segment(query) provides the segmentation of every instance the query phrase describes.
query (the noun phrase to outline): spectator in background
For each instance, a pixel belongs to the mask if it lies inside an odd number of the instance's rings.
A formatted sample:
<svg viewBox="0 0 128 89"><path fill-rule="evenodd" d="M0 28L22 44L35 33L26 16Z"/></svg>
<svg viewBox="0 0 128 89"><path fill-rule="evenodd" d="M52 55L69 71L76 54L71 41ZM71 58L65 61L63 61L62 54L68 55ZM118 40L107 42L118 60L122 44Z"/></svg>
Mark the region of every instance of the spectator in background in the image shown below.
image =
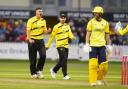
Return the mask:
<svg viewBox="0 0 128 89"><path fill-rule="evenodd" d="M81 27L79 28L84 27L84 24L81 18L79 18L77 19L75 24L76 28L78 28Z"/></svg>
<svg viewBox="0 0 128 89"><path fill-rule="evenodd" d="M69 24L74 35L74 32L76 35L76 32L79 39L79 42L78 43L80 44L85 42L86 31L85 28L87 24L88 20L88 18L86 17L73 19L75 18L72 16L71 16L68 21L69 21Z"/></svg>
<svg viewBox="0 0 128 89"><path fill-rule="evenodd" d="M74 21L73 16L72 18L70 18L68 23L70 26L73 33L74 31L75 33L76 29L74 25Z"/></svg>
<svg viewBox="0 0 128 89"><path fill-rule="evenodd" d="M72 41L71 44L78 44L79 42L79 38L77 32L73 32L73 34L75 38L76 39Z"/></svg>
<svg viewBox="0 0 128 89"><path fill-rule="evenodd" d="M23 30L23 34L20 35L20 38L21 42L26 42L27 37L26 32L26 23L24 23L26 22L22 23L24 27Z"/></svg>
<svg viewBox="0 0 128 89"><path fill-rule="evenodd" d="M79 42L77 43L81 44L79 43L84 43L85 41L85 34L80 26L78 29L77 27L77 33L79 38Z"/></svg>
<svg viewBox="0 0 128 89"><path fill-rule="evenodd" d="M6 41L6 30L4 29L2 24L0 22L0 42L2 42Z"/></svg>
<svg viewBox="0 0 128 89"><path fill-rule="evenodd" d="M84 16L83 18L84 30L87 26L88 21L89 21L87 17Z"/></svg>
<svg viewBox="0 0 128 89"><path fill-rule="evenodd" d="M16 42L20 42L21 41L20 36L26 34L24 33L25 31L24 32L25 27L22 20L19 20L15 22L15 27L13 31L14 37L15 37L14 41Z"/></svg>
<svg viewBox="0 0 128 89"><path fill-rule="evenodd" d="M117 35L113 35L115 36L111 37L111 44L115 45L119 45L119 43L120 45L119 40Z"/></svg>
<svg viewBox="0 0 128 89"><path fill-rule="evenodd" d="M14 19L12 19L11 16L7 22L6 27L5 27L7 32L7 36L6 34L7 40L5 41L13 42L14 36L13 37L14 24Z"/></svg>

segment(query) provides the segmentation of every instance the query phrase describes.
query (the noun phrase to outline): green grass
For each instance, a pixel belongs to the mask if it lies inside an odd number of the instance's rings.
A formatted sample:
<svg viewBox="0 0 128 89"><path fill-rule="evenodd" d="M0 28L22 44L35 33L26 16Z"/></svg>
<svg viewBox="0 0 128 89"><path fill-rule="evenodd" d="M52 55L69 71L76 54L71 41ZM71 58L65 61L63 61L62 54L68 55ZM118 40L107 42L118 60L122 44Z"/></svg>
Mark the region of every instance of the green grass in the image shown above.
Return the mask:
<svg viewBox="0 0 128 89"><path fill-rule="evenodd" d="M61 71L61 69L57 74L57 79L52 79L48 70L56 64L56 62L50 61L46 61L45 68L44 66L44 71L45 79L32 79L30 78L29 69L29 63L28 61L24 61L6 60L0 60L0 89L127 89L128 87L126 86L122 86L121 83L121 63L119 62L110 62L109 65L109 69L108 74L105 79L107 83L107 86L102 86L90 87L88 83L88 62L72 61L68 61L68 70L70 77L71 75L71 80L65 80L61 79L63 78Z"/></svg>

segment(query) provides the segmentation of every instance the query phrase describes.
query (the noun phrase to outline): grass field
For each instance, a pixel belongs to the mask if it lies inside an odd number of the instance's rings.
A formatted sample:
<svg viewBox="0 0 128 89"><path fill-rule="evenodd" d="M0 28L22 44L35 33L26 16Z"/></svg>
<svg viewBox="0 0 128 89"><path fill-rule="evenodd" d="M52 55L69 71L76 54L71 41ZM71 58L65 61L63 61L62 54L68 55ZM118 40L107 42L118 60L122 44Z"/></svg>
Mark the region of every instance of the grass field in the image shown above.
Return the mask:
<svg viewBox="0 0 128 89"><path fill-rule="evenodd" d="M109 63L109 67L108 76L107 74L105 81L106 79L107 85L105 86L99 86L93 87L89 86L88 81L88 62L72 61L68 61L68 67L69 75L71 76L71 80L65 80L61 79L63 78L61 71L62 70L59 71L57 75L57 79L52 79L50 75L49 69L54 65L55 65L56 62L50 61L46 61L45 68L44 66L44 71L45 79L31 79L29 73L29 63L28 61L24 61L6 60L0 60L0 89L128 89L128 87L126 86L122 86L121 83L121 63L117 62L111 62Z"/></svg>

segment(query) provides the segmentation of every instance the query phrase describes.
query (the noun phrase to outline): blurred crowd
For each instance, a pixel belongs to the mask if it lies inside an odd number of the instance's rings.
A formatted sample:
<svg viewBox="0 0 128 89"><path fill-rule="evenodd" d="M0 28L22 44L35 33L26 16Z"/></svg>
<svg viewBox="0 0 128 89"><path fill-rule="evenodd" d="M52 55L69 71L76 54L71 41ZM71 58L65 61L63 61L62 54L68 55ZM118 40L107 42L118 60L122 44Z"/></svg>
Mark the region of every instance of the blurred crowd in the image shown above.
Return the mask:
<svg viewBox="0 0 128 89"><path fill-rule="evenodd" d="M15 20L11 18L10 19L6 19L0 18L0 42L21 42L25 41L26 37L26 25L25 21L24 21L21 19Z"/></svg>
<svg viewBox="0 0 128 89"><path fill-rule="evenodd" d="M0 18L0 42L25 42L26 40L26 21L25 21L22 19L15 19L17 20L10 18L11 19L6 19ZM72 17L69 17L67 21L70 26L71 26L71 29L73 33L76 38L77 39L73 41L72 44L78 44L85 43L86 29L87 24L89 20L89 18L85 17L81 18L77 18L77 19L71 16ZM128 35L120 36L115 34L113 30L115 25L115 22L109 22L110 24L111 39L111 43L115 45L128 45ZM126 25L126 23L123 23L123 27L127 26Z"/></svg>
<svg viewBox="0 0 128 89"><path fill-rule="evenodd" d="M80 18L74 19L74 17L70 17L68 20L68 22L75 37L76 37L76 41L75 39L72 43L78 44L83 43L85 43L86 30L86 26L89 20L87 17Z"/></svg>

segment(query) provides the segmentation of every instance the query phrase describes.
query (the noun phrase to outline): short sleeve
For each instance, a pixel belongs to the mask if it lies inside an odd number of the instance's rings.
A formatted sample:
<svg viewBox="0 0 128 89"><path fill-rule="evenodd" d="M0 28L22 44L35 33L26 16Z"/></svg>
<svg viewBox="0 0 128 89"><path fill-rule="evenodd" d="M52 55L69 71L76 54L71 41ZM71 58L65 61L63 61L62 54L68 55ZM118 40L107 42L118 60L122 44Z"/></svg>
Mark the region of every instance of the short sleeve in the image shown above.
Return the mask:
<svg viewBox="0 0 128 89"><path fill-rule="evenodd" d="M106 22L105 31L105 33L109 33L109 26L108 22Z"/></svg>
<svg viewBox="0 0 128 89"><path fill-rule="evenodd" d="M46 20L44 20L44 25L43 23L44 27L44 30L46 33L47 29Z"/></svg>
<svg viewBox="0 0 128 89"><path fill-rule="evenodd" d="M30 30L32 27L32 23L30 19L29 19L27 23L27 30Z"/></svg>
<svg viewBox="0 0 128 89"><path fill-rule="evenodd" d="M92 21L89 21L87 25L87 29L86 27L87 31L92 31L92 23L91 25Z"/></svg>

